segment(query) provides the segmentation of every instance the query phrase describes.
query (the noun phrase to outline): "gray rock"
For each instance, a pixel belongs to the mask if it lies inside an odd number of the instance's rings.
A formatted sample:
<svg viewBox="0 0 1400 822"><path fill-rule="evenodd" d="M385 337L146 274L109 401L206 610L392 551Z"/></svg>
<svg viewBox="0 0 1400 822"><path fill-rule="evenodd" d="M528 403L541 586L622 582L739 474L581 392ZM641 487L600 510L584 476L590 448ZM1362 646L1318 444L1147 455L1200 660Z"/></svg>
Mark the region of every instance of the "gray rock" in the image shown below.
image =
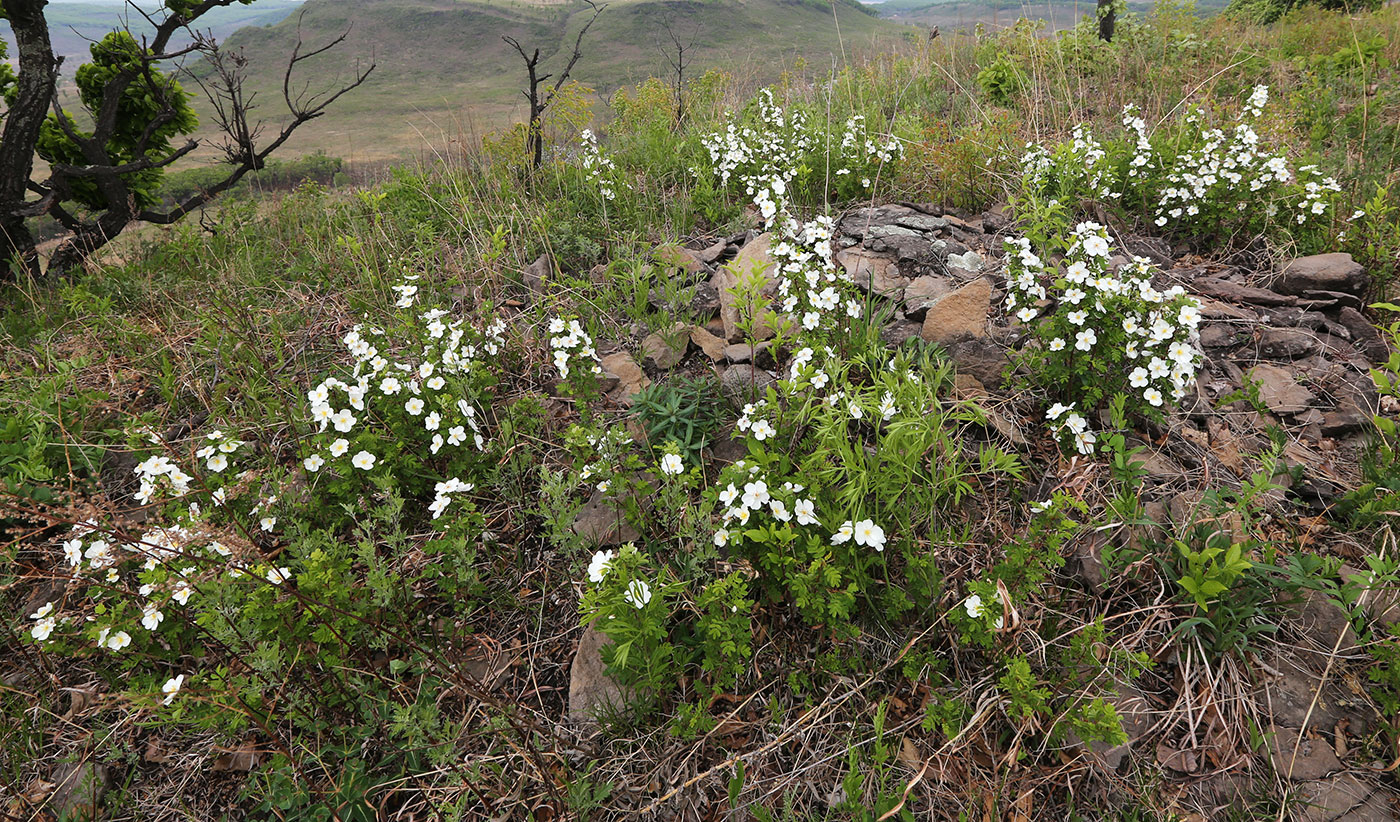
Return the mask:
<svg viewBox="0 0 1400 822"><path fill-rule="evenodd" d="M1368 278L1363 268L1346 253L1330 253L1297 258L1285 264L1274 284L1275 290L1282 294L1305 295L1311 291L1334 291L1357 295L1363 294L1369 285Z"/></svg>
<svg viewBox="0 0 1400 822"><path fill-rule="evenodd" d="M950 224L948 219L924 214L915 213L901 216L895 220L898 225L924 232L933 232L946 227Z"/></svg>
<svg viewBox="0 0 1400 822"><path fill-rule="evenodd" d="M1294 372L1274 365L1260 364L1250 369L1247 375L1249 379L1259 384L1260 398L1269 409L1280 414L1296 414L1301 413L1314 404L1316 399L1312 392L1297 383Z"/></svg>
<svg viewBox="0 0 1400 822"><path fill-rule="evenodd" d="M1002 383L1008 360L1005 350L987 337L967 337L947 344L945 349L959 372L973 377L989 388L998 388Z"/></svg>
<svg viewBox="0 0 1400 822"><path fill-rule="evenodd" d="M626 711L630 695L620 684L606 673L601 653L602 648L611 644L611 640L591 625L587 625L580 639L571 667L568 700L568 720L577 724L586 724L597 720L600 716Z"/></svg>
<svg viewBox="0 0 1400 822"><path fill-rule="evenodd" d="M1330 743L1318 737L1310 737L1302 730L1295 728L1279 728L1270 740L1271 760L1276 774L1295 781L1313 781L1343 769L1342 765Z"/></svg>
<svg viewBox="0 0 1400 822"><path fill-rule="evenodd" d="M896 261L890 256L876 253L859 248L852 248L838 251L835 256L836 262L842 266L855 284L877 295L897 300L902 298L909 280L901 275Z"/></svg>
<svg viewBox="0 0 1400 822"><path fill-rule="evenodd" d="M1192 282L1191 290L1198 294L1211 297L1233 303L1242 303L1266 306L1291 306L1297 303L1297 297L1283 295L1269 290L1249 286L1229 280L1212 277L1200 277Z"/></svg>
<svg viewBox="0 0 1400 822"><path fill-rule="evenodd" d="M553 266L548 254L543 254L523 270L523 280L528 289L533 293L538 295L545 293L545 283L553 274Z"/></svg>
<svg viewBox="0 0 1400 822"><path fill-rule="evenodd" d="M604 493L595 489L589 500L579 511L571 525L572 531L593 545L602 547L619 545L637 540L641 534L625 518L622 510L616 501L608 499Z"/></svg>
<svg viewBox="0 0 1400 822"><path fill-rule="evenodd" d="M983 269L985 262L981 255L974 251L969 250L961 254L951 254L947 257L946 262L948 269L953 272L965 272L971 274L980 273Z"/></svg>
<svg viewBox="0 0 1400 822"><path fill-rule="evenodd" d="M736 364L724 369L721 375L720 382L721 392L736 406L764 397L767 387L776 383L776 378L770 373L747 364Z"/></svg>
<svg viewBox="0 0 1400 822"><path fill-rule="evenodd" d="M1200 342L1203 348L1213 349L1230 347L1236 343L1236 333L1231 326L1219 323L1208 323L1200 328Z"/></svg>
<svg viewBox="0 0 1400 822"><path fill-rule="evenodd" d="M706 264L713 264L719 260L725 253L728 249L728 242L724 239L720 239L703 249L694 252L697 258L702 262Z"/></svg>
<svg viewBox="0 0 1400 822"><path fill-rule="evenodd" d="M1307 331L1291 328L1265 328L1260 331L1258 342L1258 348L1261 356L1269 359L1284 360L1291 360L1311 355L1319 350L1319 342L1315 335Z"/></svg>
<svg viewBox="0 0 1400 822"><path fill-rule="evenodd" d="M990 280L979 278L934 300L928 307L925 315L921 334L924 340L945 345L957 339L970 336L979 337L986 336L992 293Z"/></svg>
<svg viewBox="0 0 1400 822"><path fill-rule="evenodd" d="M955 287L946 277L936 276L922 276L910 281L904 291L904 308L906 316L911 319L923 319L928 308L941 297L951 292Z"/></svg>
<svg viewBox="0 0 1400 822"><path fill-rule="evenodd" d="M92 820L100 818L103 798L111 786L111 775L106 765L85 761L73 763L64 763L57 766L52 774L51 779L55 787L48 801L59 817L71 820Z"/></svg>
<svg viewBox="0 0 1400 822"><path fill-rule="evenodd" d="M1295 822L1396 822L1400 817L1396 815L1394 798L1385 791L1369 784L1353 774L1343 773L1329 779L1308 782L1300 786L1295 798L1288 803L1289 818Z"/></svg>
<svg viewBox="0 0 1400 822"><path fill-rule="evenodd" d="M1287 609L1297 629L1313 648L1331 653L1335 646L1338 653L1349 654L1359 650L1360 644L1346 613L1320 591L1306 591L1301 601L1290 605Z"/></svg>
<svg viewBox="0 0 1400 822"><path fill-rule="evenodd" d="M904 344L907 340L921 337L922 324L912 320L904 319L896 320L882 328L880 333L881 339L887 346L898 347Z"/></svg>
<svg viewBox="0 0 1400 822"><path fill-rule="evenodd" d="M1354 344L1371 363L1378 364L1385 362L1389 356L1389 348L1380 332L1360 311L1350 307L1344 307L1337 312L1337 321L1349 334Z"/></svg>

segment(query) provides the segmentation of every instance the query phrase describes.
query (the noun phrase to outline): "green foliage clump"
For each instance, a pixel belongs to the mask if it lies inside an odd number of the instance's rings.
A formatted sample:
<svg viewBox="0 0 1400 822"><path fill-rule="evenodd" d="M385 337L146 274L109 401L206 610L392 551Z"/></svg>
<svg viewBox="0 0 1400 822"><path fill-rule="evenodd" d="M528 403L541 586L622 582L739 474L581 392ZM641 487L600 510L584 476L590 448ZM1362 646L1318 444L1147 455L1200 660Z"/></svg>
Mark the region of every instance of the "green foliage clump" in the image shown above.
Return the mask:
<svg viewBox="0 0 1400 822"><path fill-rule="evenodd" d="M1290 12L1311 5L1315 5L1322 9L1352 13L1377 10L1382 6L1382 0L1232 0L1227 7L1227 12L1259 24L1272 24Z"/></svg>
<svg viewBox="0 0 1400 822"><path fill-rule="evenodd" d="M711 444L711 439L724 413L724 402L713 379L681 376L662 382L653 382L641 391L633 401L633 411L644 427L651 442L656 443L674 442L693 463L698 463L701 451Z"/></svg>
<svg viewBox="0 0 1400 822"><path fill-rule="evenodd" d="M98 118L108 84L121 78L130 80L117 104L115 124L100 162L120 166L150 156L159 157L171 153L174 137L193 132L199 119L189 104L190 96L176 80L146 63L149 53L127 32L115 31L90 47L92 61L77 69L75 77L79 98L90 116ZM70 132L80 140L92 138L92 133L83 131L71 116L63 123L52 113L42 126L37 152L46 162L80 166L93 162ZM144 168L123 174L139 208L157 203L163 168ZM69 182L75 199L94 210L112 207L93 179L79 176ZM137 150L144 139L145 151Z"/></svg>

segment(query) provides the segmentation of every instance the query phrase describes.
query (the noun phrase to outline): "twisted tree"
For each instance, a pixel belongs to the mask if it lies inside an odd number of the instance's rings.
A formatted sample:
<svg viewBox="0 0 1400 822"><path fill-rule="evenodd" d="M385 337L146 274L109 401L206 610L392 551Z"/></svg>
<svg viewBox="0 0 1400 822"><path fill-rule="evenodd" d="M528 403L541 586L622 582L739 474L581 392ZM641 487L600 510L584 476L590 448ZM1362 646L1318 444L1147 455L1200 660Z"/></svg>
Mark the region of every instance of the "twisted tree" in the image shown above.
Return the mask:
<svg viewBox="0 0 1400 822"><path fill-rule="evenodd" d="M9 22L17 46L18 72L0 67L0 280L70 271L136 221L170 224L205 204L255 170L303 124L321 115L337 98L362 84L374 69L373 61L342 87L320 94L292 93L292 74L299 64L342 43L346 34L304 53L300 36L284 70L283 97L291 117L271 139L262 142L262 123L250 121L254 95L244 92L247 63L242 55L222 52L211 38L192 27L210 9L253 0L164 0L161 9L150 13L130 4L154 28L150 37L139 39L128 30L116 30L91 46L91 61L74 72L83 121L66 112L57 90L62 59L54 55L43 10L48 0L0 0L0 18ZM182 68L164 72L161 67L192 55L203 57L211 68L207 78L194 78L210 101L223 136L221 148L229 168L224 178L169 208L159 208L158 188L165 168L200 145L188 137L199 124L188 93L175 78ZM66 231L44 267L27 220L47 214ZM46 179L34 180L36 158L49 164ZM170 42L183 30L190 38L190 44L175 49Z"/></svg>

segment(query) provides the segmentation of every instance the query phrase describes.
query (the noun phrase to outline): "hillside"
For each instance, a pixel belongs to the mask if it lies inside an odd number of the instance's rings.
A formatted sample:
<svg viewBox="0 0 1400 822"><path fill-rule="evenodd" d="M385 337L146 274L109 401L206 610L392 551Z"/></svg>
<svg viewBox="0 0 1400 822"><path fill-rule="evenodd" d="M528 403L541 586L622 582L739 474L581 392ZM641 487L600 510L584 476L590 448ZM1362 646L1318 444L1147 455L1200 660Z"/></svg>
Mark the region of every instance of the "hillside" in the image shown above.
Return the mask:
<svg viewBox="0 0 1400 822"><path fill-rule="evenodd" d="M226 46L245 50L256 70L251 85L258 90L265 117L281 113L281 68L294 43L299 23L307 43L321 43L349 29L349 40L333 54L308 64L302 79L314 89L328 86L349 73L356 61L376 60L377 69L368 81L287 148L291 155L319 149L354 160L402 156L515 121L524 115L520 90L525 72L517 55L500 38L508 34L546 54L545 71L561 66L586 9L581 3L535 4L470 0L310 0L301 14L269 28L246 29L227 39ZM664 73L667 63L661 48L666 23L686 40L694 39L691 77L717 66L742 78L769 81L800 60L820 67L871 48L881 41L900 38L905 27L878 19L843 1L832 5L811 0L613 0L588 35L575 77L594 89L600 102L618 87Z"/></svg>
<svg viewBox="0 0 1400 822"><path fill-rule="evenodd" d="M70 72L79 62L87 60L89 44L116 28L127 24L138 37L153 30L144 18L124 2L51 2L44 11L50 24L51 36L55 53L65 57ZM213 9L202 17L198 29L212 33L216 39L223 40L239 29L274 25L296 10L301 0L259 0L255 4ZM10 47L14 45L8 27L0 27L0 35ZM183 45L189 38L176 38L175 45ZM153 3L137 3L142 8L154 8Z"/></svg>

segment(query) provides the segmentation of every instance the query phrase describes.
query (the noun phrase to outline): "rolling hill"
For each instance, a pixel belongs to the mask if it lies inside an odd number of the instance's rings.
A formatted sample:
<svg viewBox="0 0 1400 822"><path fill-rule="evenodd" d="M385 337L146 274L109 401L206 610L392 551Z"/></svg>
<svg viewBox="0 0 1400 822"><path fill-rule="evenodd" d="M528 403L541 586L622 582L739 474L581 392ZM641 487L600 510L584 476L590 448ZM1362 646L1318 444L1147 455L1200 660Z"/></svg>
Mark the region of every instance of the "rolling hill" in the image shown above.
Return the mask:
<svg viewBox="0 0 1400 822"><path fill-rule="evenodd" d="M300 32L307 45L321 44L348 30L348 39L338 50L308 62L298 80L314 91L349 77L357 64L373 59L378 66L369 80L291 142L288 155L319 149L354 160L387 160L522 119L526 110L520 91L525 73L518 55L501 38L507 34L545 55L544 72L562 67L578 30L592 12L581 2L524 3L511 0L308 0L300 12L270 27L244 29L225 40L225 47L241 49L254 67L250 81L269 125L286 110L281 101L282 70ZM686 42L693 38L691 77L718 66L739 76L771 81L800 59L821 66L882 41L900 40L909 28L877 17L850 0L613 0L588 34L574 76L603 99L617 88L669 71L661 46L668 23Z"/></svg>
<svg viewBox="0 0 1400 822"><path fill-rule="evenodd" d="M138 37L153 30L142 16L122 0L99 2L51 2L45 9L55 53L65 57L69 72L87 58L89 44L126 23ZM272 25L284 19L300 5L301 0L259 0L255 4L213 9L201 18L198 29L212 32L216 39L224 39L239 29ZM7 27L0 30L0 38L12 47L14 42ZM147 9L155 8L156 3L142 2L137 6ZM177 39L176 44L188 43L188 38Z"/></svg>

